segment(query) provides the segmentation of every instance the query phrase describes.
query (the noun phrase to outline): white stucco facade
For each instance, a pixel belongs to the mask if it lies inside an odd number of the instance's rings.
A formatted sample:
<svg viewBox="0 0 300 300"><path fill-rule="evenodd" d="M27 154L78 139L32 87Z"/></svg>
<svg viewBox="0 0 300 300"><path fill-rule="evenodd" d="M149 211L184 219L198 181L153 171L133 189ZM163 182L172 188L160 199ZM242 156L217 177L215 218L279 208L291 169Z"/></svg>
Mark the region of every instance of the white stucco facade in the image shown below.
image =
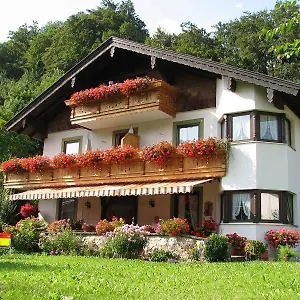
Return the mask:
<svg viewBox="0 0 300 300"><path fill-rule="evenodd" d="M172 141L175 122L203 119L202 125L204 137L221 137L221 126L220 121L223 115L254 110L279 113L285 113L291 123L292 145L281 143L257 141L237 142L232 143L227 175L217 183L205 184L203 191L203 203L210 200L214 205L213 216L220 222L221 193L225 191L254 190L270 190L291 192L294 196L294 225L300 225L300 205L298 204L300 192L300 186L298 182L298 170L300 170L300 157L298 153L300 146L300 122L297 116L286 106L283 111L268 102L266 89L244 82L237 82L236 92L228 91L222 79L217 79L216 90L216 107L214 108L177 113L176 117L149 122L136 122L133 114L131 127L137 128L141 147L161 141ZM88 138L92 149L106 149L112 146L113 131L129 128L127 125L90 131L86 129L77 129L49 134L44 143L44 154L51 157L61 152L62 139L82 136L82 150L85 151L88 147ZM264 233L271 228L283 226L283 224L272 224L234 223L224 224L220 223L219 230L223 234L236 232L249 238L263 240ZM148 197L140 198L140 208L138 212L138 217L143 224L150 222L155 214L168 217L171 211L166 209L170 207L170 197L157 196L157 202L161 201L161 211L159 204L155 209L149 210ZM79 213L83 216L88 213L81 204ZM48 208L43 202L40 206L40 210ZM96 219L94 215L92 219L94 223Z"/></svg>

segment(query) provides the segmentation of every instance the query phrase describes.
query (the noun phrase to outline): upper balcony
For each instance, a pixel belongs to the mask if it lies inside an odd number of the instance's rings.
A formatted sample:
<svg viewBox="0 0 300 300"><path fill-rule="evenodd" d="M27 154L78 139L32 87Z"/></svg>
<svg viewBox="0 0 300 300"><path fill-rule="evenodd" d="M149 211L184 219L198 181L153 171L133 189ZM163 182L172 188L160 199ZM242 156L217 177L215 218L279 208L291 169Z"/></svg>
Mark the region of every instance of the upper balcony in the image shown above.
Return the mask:
<svg viewBox="0 0 300 300"><path fill-rule="evenodd" d="M119 86L126 83L118 84L113 84L109 86L86 90L72 95L71 99L65 101L66 105L71 108L71 123L83 126L92 130L103 128L114 127L124 125L130 125L134 123L153 121L161 119L171 118L176 116L176 99L177 89L161 80L149 80L147 84L135 90L130 90L131 86L125 90L125 94L121 92ZM74 98L80 99L77 103ZM129 83L133 81L128 80ZM117 86L117 92L115 89Z"/></svg>

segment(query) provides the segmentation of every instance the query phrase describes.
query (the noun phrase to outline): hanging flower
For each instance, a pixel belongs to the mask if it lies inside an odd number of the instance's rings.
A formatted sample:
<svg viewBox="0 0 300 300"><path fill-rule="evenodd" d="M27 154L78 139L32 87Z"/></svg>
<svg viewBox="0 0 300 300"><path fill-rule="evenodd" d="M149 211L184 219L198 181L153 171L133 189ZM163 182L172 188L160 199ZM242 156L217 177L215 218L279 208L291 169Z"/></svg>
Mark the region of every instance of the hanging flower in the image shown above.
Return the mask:
<svg viewBox="0 0 300 300"><path fill-rule="evenodd" d="M139 157L138 150L130 145L126 145L122 147L120 146L114 147L110 149L104 151L104 159L108 164L110 163L114 163L123 164L133 159L135 159Z"/></svg>
<svg viewBox="0 0 300 300"><path fill-rule="evenodd" d="M18 172L23 171L23 169L21 165L20 160L19 158L14 158L1 163L1 169L4 173L5 172L20 173Z"/></svg>
<svg viewBox="0 0 300 300"><path fill-rule="evenodd" d="M79 167L88 168L99 168L104 161L104 152L101 150L96 150L94 151L90 151L76 155L76 158L77 164Z"/></svg>
<svg viewBox="0 0 300 300"><path fill-rule="evenodd" d="M54 168L62 168L64 169L73 168L77 166L77 162L76 155L70 154L61 153L53 157L52 162L53 169Z"/></svg>
<svg viewBox="0 0 300 300"><path fill-rule="evenodd" d="M37 172L39 172L43 170L51 167L51 162L49 158L45 156L37 155L35 157L31 157L25 158L20 159L20 163L23 169L32 173Z"/></svg>

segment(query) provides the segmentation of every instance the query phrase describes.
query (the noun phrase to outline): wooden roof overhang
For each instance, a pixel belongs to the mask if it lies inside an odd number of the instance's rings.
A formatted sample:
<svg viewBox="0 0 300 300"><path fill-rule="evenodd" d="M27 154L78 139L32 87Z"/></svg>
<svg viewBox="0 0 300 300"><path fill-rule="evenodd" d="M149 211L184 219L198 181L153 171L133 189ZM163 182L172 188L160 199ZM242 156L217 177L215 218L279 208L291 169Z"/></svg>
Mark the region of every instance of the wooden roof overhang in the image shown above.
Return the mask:
<svg viewBox="0 0 300 300"><path fill-rule="evenodd" d="M228 80L228 89L234 89L234 80L242 81L257 85L266 88L268 100L277 106L282 108L284 104L288 106L300 117L300 100L299 93L300 85L293 82L223 64L189 55L177 53L173 51L161 49L119 38L111 37L67 72L58 80L10 120L6 125L7 130L30 136L39 139L43 139L47 133L46 123L55 115L65 108L64 100L68 99L72 93L116 78L121 78L123 73L126 77L132 70L132 76L142 75L146 68L150 70L158 66L164 71L168 73L168 69L177 68L187 68L201 73L209 77L218 77L225 76ZM172 72L169 69L169 76Z"/></svg>

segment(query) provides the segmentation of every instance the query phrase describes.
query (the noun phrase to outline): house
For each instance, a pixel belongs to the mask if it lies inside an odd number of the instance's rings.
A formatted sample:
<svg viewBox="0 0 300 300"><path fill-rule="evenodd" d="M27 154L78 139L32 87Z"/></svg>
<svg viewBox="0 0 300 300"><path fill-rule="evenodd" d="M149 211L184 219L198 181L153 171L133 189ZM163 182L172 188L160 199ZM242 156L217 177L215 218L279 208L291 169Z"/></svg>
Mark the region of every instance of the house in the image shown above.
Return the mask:
<svg viewBox="0 0 300 300"><path fill-rule="evenodd" d="M133 161L130 165L110 164L98 170L87 170L83 169L67 170L57 168L46 173L6 174L5 187L17 190L12 199L27 200L38 199L40 213L49 221L61 218L83 219L88 223L96 224L99 219L114 216L122 216L129 222L133 220L139 224L151 224L156 215L164 219L172 217L188 217L193 226L208 216L214 217L219 225L218 230L223 234L236 232L248 238L262 240L267 229L280 227L293 228L300 224L300 187L297 174L300 167L300 107L299 84L191 56L160 49L118 38L112 37L76 65L6 124L6 129L44 141L44 155L51 157L61 152L74 153L97 149L107 149L122 143L143 147L162 141L171 141L175 144L189 140L212 137L227 137L231 142L231 152L227 162L221 159L214 161L185 163L182 157L163 167L153 167L141 161ZM155 86L136 95L109 99L101 103L75 105L67 101L74 93L113 82L118 82L138 77L146 76L157 79Z"/></svg>

